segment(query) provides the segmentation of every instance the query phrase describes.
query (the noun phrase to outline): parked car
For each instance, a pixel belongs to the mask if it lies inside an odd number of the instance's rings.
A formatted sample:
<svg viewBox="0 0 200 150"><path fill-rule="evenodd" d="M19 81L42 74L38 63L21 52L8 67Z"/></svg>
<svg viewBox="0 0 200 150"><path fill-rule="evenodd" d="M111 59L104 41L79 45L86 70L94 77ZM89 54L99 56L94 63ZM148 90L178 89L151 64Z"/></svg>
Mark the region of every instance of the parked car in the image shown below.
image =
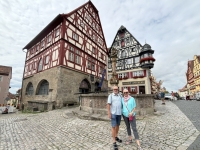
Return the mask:
<svg viewBox="0 0 200 150"><path fill-rule="evenodd" d="M200 101L200 92L197 92L195 95L196 100L199 101Z"/></svg>
<svg viewBox="0 0 200 150"><path fill-rule="evenodd" d="M172 93L166 93L165 95L165 99L168 100L172 100L170 101L177 100L177 98L175 97L173 98L171 94Z"/></svg>

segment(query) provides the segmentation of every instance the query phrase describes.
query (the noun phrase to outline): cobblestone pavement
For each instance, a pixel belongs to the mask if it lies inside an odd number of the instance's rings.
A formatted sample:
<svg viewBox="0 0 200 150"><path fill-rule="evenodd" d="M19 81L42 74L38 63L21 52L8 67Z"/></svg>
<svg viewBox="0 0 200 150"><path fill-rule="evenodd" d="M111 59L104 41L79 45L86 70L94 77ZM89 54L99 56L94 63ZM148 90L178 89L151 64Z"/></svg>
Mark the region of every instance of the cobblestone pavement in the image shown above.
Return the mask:
<svg viewBox="0 0 200 150"><path fill-rule="evenodd" d="M176 101L174 102L181 110L190 120L194 125L197 129L198 130L200 131L200 101L195 101L197 100L191 101L187 101L183 100L185 101ZM200 134L197 139L189 146L188 150L200 150Z"/></svg>
<svg viewBox="0 0 200 150"><path fill-rule="evenodd" d="M48 150L108 150L112 149L111 131L110 122L106 121L101 121L83 120L73 116L72 111L75 108L63 108L63 109L51 111L50 112L34 114L24 114L18 113L12 114L0 115L0 150ZM140 137L142 147L146 150L186 150L190 144L194 141L199 134L198 130L194 126L189 120L179 109L176 105L171 102L167 102L167 104L163 106L160 101L156 101L156 109L163 115L149 116L142 120L137 120L137 126ZM122 121L120 127L119 136L124 142L127 138L127 134L124 122ZM136 146L135 142L130 145L126 145L125 142L119 144L119 150L135 150Z"/></svg>

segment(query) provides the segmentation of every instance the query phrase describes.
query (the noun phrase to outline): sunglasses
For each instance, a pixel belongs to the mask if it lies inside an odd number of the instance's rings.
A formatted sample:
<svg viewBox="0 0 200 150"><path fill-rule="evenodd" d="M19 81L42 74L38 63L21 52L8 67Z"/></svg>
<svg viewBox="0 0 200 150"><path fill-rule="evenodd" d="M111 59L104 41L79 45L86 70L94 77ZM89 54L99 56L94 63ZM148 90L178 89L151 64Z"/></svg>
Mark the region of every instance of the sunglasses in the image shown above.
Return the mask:
<svg viewBox="0 0 200 150"><path fill-rule="evenodd" d="M128 94L128 92L124 92L124 94Z"/></svg>
<svg viewBox="0 0 200 150"><path fill-rule="evenodd" d="M117 89L112 89L115 90L119 90Z"/></svg>

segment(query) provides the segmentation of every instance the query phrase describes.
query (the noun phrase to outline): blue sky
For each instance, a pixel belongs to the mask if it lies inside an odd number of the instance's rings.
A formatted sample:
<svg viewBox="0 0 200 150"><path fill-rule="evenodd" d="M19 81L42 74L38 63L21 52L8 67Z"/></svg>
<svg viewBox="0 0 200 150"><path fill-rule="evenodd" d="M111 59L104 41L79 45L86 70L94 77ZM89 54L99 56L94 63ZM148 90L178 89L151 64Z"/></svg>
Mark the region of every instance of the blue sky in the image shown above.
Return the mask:
<svg viewBox="0 0 200 150"><path fill-rule="evenodd" d="M200 14L199 16L200 0L195 0L191 1L187 0L120 0L91 0L97 9L98 9L106 41L108 47L110 47L118 29L123 25L127 28L138 41L143 45L146 43L150 44L153 50L155 50L154 57L156 60L154 67L152 71L157 80L163 80L163 86L169 91L176 91L181 88L186 84L186 78L185 73L187 70L187 61L193 59L194 55L200 55ZM21 86L25 58L25 54L21 49L28 43L52 20L59 14L68 13L88 1L85 0L33 0L0 0L0 42L0 65L12 66L13 70L10 92L15 93Z"/></svg>

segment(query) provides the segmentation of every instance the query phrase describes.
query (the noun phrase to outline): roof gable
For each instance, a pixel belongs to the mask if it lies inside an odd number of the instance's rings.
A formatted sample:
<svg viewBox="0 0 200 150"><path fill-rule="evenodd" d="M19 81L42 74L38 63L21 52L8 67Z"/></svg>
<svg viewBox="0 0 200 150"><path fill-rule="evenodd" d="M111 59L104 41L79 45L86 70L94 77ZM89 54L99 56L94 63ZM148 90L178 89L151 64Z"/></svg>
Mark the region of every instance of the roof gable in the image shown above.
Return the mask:
<svg viewBox="0 0 200 150"><path fill-rule="evenodd" d="M115 46L116 43L114 42L120 39L120 35L121 37L123 33L124 33L130 37L129 41L130 39L130 43L131 42L135 43L133 44L139 46L141 49L142 47L142 46L138 40L126 29L122 24L121 26L118 30L112 43L111 47L116 47ZM111 52L111 48L109 50L109 55Z"/></svg>
<svg viewBox="0 0 200 150"><path fill-rule="evenodd" d="M100 19L98 12L98 11L91 1L88 1L88 2L79 7L71 12L67 14L64 14L67 20L73 24L74 26L78 27L79 25L83 27L83 29L87 30L89 32L86 32L87 36L92 37L90 38L95 39L97 36L98 38L97 42L104 42L101 44L107 51L107 47L103 31ZM95 35L95 38L94 37Z"/></svg>

